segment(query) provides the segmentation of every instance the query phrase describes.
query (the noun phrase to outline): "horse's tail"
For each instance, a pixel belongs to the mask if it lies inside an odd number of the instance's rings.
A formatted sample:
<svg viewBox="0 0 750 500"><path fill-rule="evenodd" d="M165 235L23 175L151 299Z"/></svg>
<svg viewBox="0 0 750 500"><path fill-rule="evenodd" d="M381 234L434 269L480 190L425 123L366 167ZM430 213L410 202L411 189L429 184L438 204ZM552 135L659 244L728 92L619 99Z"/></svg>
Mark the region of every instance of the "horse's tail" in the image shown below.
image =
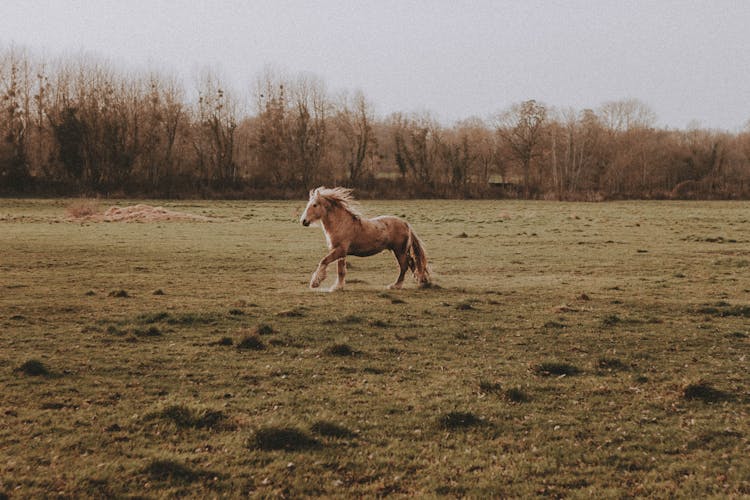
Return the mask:
<svg viewBox="0 0 750 500"><path fill-rule="evenodd" d="M420 285L425 287L430 285L431 277L431 271L428 262L424 246L420 239L409 225L409 235L407 245L407 249L409 257L409 267L413 273L415 278Z"/></svg>

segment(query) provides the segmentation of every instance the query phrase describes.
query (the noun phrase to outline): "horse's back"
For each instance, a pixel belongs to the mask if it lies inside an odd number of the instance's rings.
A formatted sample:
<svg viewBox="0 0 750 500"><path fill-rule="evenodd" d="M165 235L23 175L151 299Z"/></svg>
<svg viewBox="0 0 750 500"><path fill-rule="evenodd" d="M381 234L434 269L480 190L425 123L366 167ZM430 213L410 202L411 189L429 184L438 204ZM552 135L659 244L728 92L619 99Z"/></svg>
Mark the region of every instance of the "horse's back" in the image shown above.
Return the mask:
<svg viewBox="0 0 750 500"><path fill-rule="evenodd" d="M409 234L409 226L406 222L399 218L394 216L379 216L374 218L361 220L361 229L353 239L350 245L350 254L361 256L373 255L387 249L390 250L402 249L406 244Z"/></svg>

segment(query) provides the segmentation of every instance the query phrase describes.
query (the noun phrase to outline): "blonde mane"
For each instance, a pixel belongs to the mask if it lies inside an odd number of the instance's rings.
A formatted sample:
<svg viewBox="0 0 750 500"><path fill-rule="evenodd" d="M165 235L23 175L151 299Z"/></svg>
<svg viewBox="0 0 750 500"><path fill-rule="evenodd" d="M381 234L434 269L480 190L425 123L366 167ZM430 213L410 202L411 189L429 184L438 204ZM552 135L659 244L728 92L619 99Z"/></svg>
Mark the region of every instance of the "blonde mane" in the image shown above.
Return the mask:
<svg viewBox="0 0 750 500"><path fill-rule="evenodd" d="M339 207L345 210L355 218L358 219L363 217L360 206L353 197L351 189L340 187L328 188L323 187L316 189L317 195L329 202L334 207Z"/></svg>

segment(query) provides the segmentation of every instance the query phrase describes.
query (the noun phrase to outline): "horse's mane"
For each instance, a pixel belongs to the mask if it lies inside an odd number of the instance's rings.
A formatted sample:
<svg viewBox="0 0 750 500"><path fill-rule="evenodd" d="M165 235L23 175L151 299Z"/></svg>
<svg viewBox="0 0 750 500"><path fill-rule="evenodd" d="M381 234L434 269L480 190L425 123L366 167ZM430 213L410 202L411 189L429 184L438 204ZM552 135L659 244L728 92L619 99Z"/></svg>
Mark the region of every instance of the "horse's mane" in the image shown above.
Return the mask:
<svg viewBox="0 0 750 500"><path fill-rule="evenodd" d="M339 207L343 209L353 216L356 220L363 216L359 205L355 200L352 194L352 189L341 187L336 187L330 188L324 187L320 187L315 190L319 196L329 202L334 207Z"/></svg>

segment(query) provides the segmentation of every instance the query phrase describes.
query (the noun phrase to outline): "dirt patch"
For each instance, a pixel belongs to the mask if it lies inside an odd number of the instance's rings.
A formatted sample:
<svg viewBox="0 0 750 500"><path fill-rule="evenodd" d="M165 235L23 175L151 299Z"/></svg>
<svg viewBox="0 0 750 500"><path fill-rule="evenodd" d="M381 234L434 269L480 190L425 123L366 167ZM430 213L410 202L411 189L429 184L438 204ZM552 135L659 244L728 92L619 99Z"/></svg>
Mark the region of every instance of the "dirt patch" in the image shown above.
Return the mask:
<svg viewBox="0 0 750 500"><path fill-rule="evenodd" d="M100 213L87 214L79 217L70 216L69 220L76 221L99 222L153 222L186 221L195 221L208 222L212 220L211 218L204 216L169 210L162 207L155 207L144 204L138 204L133 206L123 207L113 206Z"/></svg>

